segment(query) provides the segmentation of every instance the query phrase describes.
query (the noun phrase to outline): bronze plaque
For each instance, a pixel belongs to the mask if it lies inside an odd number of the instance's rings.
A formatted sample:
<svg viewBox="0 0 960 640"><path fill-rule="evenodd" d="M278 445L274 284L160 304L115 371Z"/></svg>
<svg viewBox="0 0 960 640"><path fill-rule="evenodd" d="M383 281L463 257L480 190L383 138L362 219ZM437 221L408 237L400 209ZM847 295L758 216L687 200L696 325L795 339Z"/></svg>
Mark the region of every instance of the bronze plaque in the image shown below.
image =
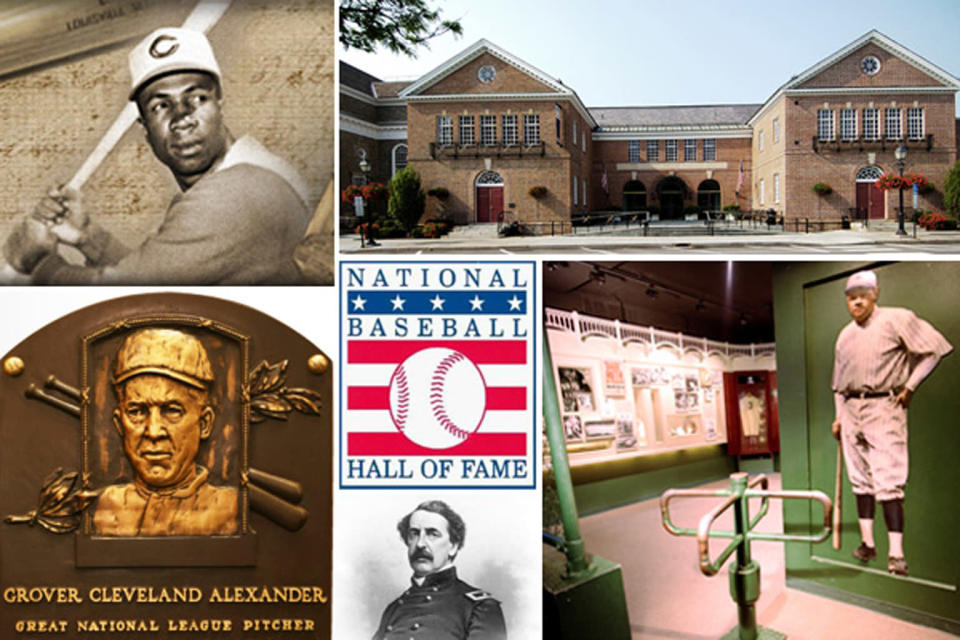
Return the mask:
<svg viewBox="0 0 960 640"><path fill-rule="evenodd" d="M116 299L79 310L44 327L5 355L0 387L0 563L0 638L13 638L55 633L67 638L105 634L123 638L160 637L273 638L279 634L310 638L329 638L331 565L332 364L320 350L280 322L248 307L218 299L182 294L149 294Z"/></svg>

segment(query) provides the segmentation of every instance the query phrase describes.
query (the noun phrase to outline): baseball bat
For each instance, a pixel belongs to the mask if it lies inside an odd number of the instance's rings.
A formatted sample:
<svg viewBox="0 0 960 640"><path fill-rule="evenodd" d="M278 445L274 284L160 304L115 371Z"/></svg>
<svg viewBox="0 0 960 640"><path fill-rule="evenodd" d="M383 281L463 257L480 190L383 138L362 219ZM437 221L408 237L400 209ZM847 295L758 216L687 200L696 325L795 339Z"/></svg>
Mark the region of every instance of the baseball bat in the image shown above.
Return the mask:
<svg viewBox="0 0 960 640"><path fill-rule="evenodd" d="M138 117L137 107L132 101L126 104L97 144L65 186L79 191L105 159ZM216 24L229 7L231 0L200 0L185 20L182 26L185 28L206 33ZM5 260L0 268L0 282L15 284L29 282L29 278L13 269ZM65 223L58 222L52 226L62 238L74 235Z"/></svg>
<svg viewBox="0 0 960 640"><path fill-rule="evenodd" d="M248 468L248 475L249 481L291 503L296 504L302 500L303 495L302 486L297 482L253 468Z"/></svg>
<svg viewBox="0 0 960 640"><path fill-rule="evenodd" d="M305 508L291 504L285 500L249 482L247 488L250 508L290 531L296 531L303 527L309 515Z"/></svg>
<svg viewBox="0 0 960 640"><path fill-rule="evenodd" d="M843 461L842 442L838 439L837 450L837 462L835 482L835 487L832 516L832 547L838 551L841 547L841 524L842 510L841 506L842 492L842 477Z"/></svg>

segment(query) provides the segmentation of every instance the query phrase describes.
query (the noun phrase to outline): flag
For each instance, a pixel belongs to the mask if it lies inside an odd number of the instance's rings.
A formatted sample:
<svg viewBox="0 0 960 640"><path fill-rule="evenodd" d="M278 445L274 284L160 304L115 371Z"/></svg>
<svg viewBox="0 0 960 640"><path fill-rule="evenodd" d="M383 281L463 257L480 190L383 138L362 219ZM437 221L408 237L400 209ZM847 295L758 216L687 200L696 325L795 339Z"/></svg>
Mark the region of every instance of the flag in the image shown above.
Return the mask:
<svg viewBox="0 0 960 640"><path fill-rule="evenodd" d="M605 193L609 195L608 184L607 171L606 173L605 162L602 166L601 185L602 189Z"/></svg>
<svg viewBox="0 0 960 640"><path fill-rule="evenodd" d="M743 175L743 163L742 158L739 163L738 181L736 191L738 195L742 189L744 176Z"/></svg>
<svg viewBox="0 0 960 640"><path fill-rule="evenodd" d="M529 486L533 481L537 409L535 365L535 272L533 262L488 262L482 264L430 262L346 262L341 265L341 352L344 364L341 377L341 480L344 487L417 486L440 479L437 465L444 465L444 486Z"/></svg>

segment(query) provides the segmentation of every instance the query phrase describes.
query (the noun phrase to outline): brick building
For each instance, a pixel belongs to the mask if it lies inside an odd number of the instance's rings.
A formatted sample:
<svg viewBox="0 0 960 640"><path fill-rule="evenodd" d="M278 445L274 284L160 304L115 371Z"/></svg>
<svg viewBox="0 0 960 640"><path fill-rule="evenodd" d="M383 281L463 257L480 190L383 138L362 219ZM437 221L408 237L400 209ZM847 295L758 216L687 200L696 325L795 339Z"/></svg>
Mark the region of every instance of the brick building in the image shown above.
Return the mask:
<svg viewBox="0 0 960 640"><path fill-rule="evenodd" d="M451 194L446 200L428 197L426 217L447 216L461 223L496 221L498 214L528 222L565 222L580 211L647 210L661 219L676 219L700 210L717 210L733 204L743 209L773 209L790 218L896 217L894 197L875 187L878 175L898 169L892 152L901 144L907 147L906 171L924 173L938 188L957 157L956 77L874 30L786 82L763 104L587 108L573 89L484 39L413 82L386 82L341 62L341 185L386 180L408 163L420 173L424 188L445 187ZM918 207L932 209L941 206L942 192L936 189L919 195ZM820 196L812 190L817 181L831 185L832 193ZM530 195L531 187L546 187L541 198Z"/></svg>

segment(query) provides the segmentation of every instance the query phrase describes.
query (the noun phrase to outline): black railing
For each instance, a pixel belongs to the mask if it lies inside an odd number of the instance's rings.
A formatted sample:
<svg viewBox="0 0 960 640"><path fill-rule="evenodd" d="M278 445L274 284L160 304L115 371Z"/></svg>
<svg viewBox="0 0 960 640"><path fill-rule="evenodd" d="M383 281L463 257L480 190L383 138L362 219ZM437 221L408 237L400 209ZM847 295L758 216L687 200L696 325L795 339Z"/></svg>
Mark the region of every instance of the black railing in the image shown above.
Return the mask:
<svg viewBox="0 0 960 640"><path fill-rule="evenodd" d="M444 158L473 158L493 156L499 157L508 156L515 156L520 157L534 155L545 156L545 143L541 141L533 144L526 144L519 142L510 144L500 143L489 144L475 143L471 144L445 143L435 141L430 143L430 153L432 159Z"/></svg>
<svg viewBox="0 0 960 640"><path fill-rule="evenodd" d="M812 135L812 148L814 152L829 151L841 152L848 151L862 152L866 150L878 150L882 151L893 150L903 143L908 149L932 151L934 136L931 132L920 139L909 139L905 138L895 139L889 139L882 137L875 139L867 139L859 138L845 139L837 138L830 140L820 140L818 135Z"/></svg>

